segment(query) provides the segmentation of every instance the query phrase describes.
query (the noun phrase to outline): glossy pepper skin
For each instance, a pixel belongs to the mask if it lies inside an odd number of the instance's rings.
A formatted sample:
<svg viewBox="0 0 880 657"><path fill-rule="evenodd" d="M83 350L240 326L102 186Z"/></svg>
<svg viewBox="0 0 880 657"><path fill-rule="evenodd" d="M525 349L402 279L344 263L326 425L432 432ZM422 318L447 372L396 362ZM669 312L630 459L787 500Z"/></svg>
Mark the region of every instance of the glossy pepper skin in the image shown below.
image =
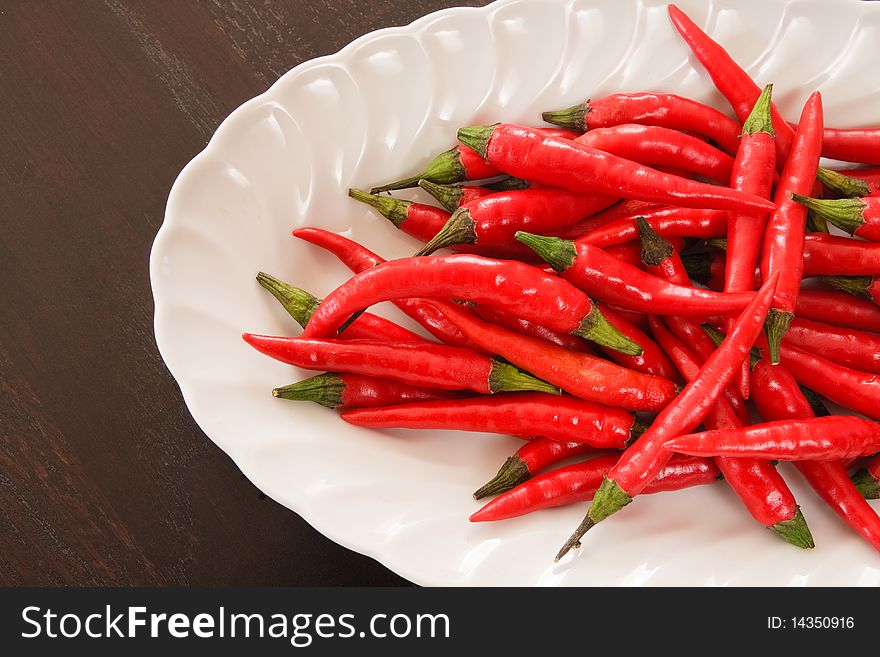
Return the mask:
<svg viewBox="0 0 880 657"><path fill-rule="evenodd" d="M814 460L836 461L870 455L880 451L880 427L877 423L851 416L830 416L805 419L793 419L774 421L731 430L715 430L680 436L669 440L666 445L667 449L680 453L703 456L730 456L744 458L771 459L791 461Z"/></svg>
<svg viewBox="0 0 880 657"><path fill-rule="evenodd" d="M330 252L354 273L360 273L386 261L365 247L341 235L315 228L302 228L293 231L293 235ZM416 321L435 337L448 345L474 348L452 323L447 321L436 307L423 299L415 298L393 300L403 312Z"/></svg>
<svg viewBox="0 0 880 657"><path fill-rule="evenodd" d="M778 274L774 274L764 285L736 322L732 331L721 345L704 364L695 378L689 382L675 400L661 412L645 433L622 455L621 459L608 474L597 492L584 520L557 555L557 560L578 544L585 533L592 527L629 504L634 496L640 493L668 461L670 455L663 445L670 438L691 430L702 422L732 381L741 364L747 357L761 329L774 295Z"/></svg>
<svg viewBox="0 0 880 657"><path fill-rule="evenodd" d="M755 520L764 526L776 532L787 541L801 548L813 548L813 541L793 494L774 466L766 459L719 457L714 460L726 480ZM686 379L692 380L699 374L700 362L686 347L672 335L658 318L652 318L652 331L655 337L664 347L673 359ZM707 414L704 423L707 428L718 430L741 428L748 425L751 420L741 420L726 399L720 398L713 409Z"/></svg>
<svg viewBox="0 0 880 657"><path fill-rule="evenodd" d="M320 337L332 334L354 313L381 301L417 297L456 298L485 304L553 329L577 334L597 342L635 354L639 353L639 347L610 327L588 297L565 280L520 262L495 260L476 256L460 254L447 256L403 258L381 264L358 274L329 294L313 315L302 337Z"/></svg>
<svg viewBox="0 0 880 657"><path fill-rule="evenodd" d="M782 363L799 383L834 402L863 414L876 420L880 420L880 375L854 370L821 357L799 349L784 342L781 349Z"/></svg>
<svg viewBox="0 0 880 657"><path fill-rule="evenodd" d="M321 300L302 289L292 286L261 271L257 276L257 281L278 300L282 306L301 327L305 327ZM395 342L427 342L423 337L382 317L364 312L350 327L346 334L346 339L364 339L385 340Z"/></svg>
<svg viewBox="0 0 880 657"><path fill-rule="evenodd" d="M525 393L512 395L495 395L490 398L477 397L463 400L418 402L381 408L351 410L341 414L344 420L354 425L375 428L441 429L506 434L521 436L540 435L557 441L585 443L598 448L621 449L643 430L644 426L632 415L621 409L585 401L570 396Z"/></svg>
<svg viewBox="0 0 880 657"><path fill-rule="evenodd" d="M559 441L539 436L528 441L506 460L494 477L476 491L473 496L477 500L490 496L498 495L512 489L552 465L568 458L594 453L596 449L585 443Z"/></svg>
<svg viewBox="0 0 880 657"><path fill-rule="evenodd" d="M471 308L472 312L485 321L518 333L545 341L574 352L580 352L590 354L596 353L586 340L575 335L552 330L540 325L488 306L482 306L477 304ZM444 305L442 310L446 310L448 306Z"/></svg>
<svg viewBox="0 0 880 657"><path fill-rule="evenodd" d="M757 100L761 93L761 89L751 78L732 58L722 46L713 40L683 12L673 4L669 4L668 10L671 21L676 29L707 71L716 87L729 102L740 122L745 123ZM787 159L794 140L794 129L788 125L776 107L771 104L772 125L776 136L777 162L780 167Z"/></svg>
<svg viewBox="0 0 880 657"><path fill-rule="evenodd" d="M671 380L634 371L589 354L574 352L536 338L523 335L483 321L464 310L448 304L442 308L444 314L471 341L541 378L584 400L599 402L635 411L655 412L665 407L677 394L678 386Z"/></svg>
<svg viewBox="0 0 880 657"><path fill-rule="evenodd" d="M880 333L880 307L869 301L855 298L844 292L815 289L804 289L799 296L796 308L796 315L801 318L824 322L838 326L851 328Z"/></svg>
<svg viewBox="0 0 880 657"><path fill-rule="evenodd" d="M243 334L244 340L258 351L282 362L306 369L345 372L393 379L415 385L451 390L471 390L485 395L497 392L535 390L558 394L558 389L508 365L466 349L428 343L397 343L369 340L323 340Z"/></svg>
<svg viewBox="0 0 880 657"><path fill-rule="evenodd" d="M824 135L823 156L834 159L865 164L880 165L880 128L869 128L841 129L825 128Z"/></svg>
<svg viewBox="0 0 880 657"><path fill-rule="evenodd" d="M880 374L880 335L873 333L838 327L832 325L799 318L795 318L785 339L789 344L808 352L819 355L828 360L853 369Z"/></svg>
<svg viewBox="0 0 880 657"><path fill-rule="evenodd" d="M568 238L602 248L623 244L639 239L639 231L637 221L639 217L645 219L659 235L668 240L675 238L697 238L708 239L724 237L728 229L728 213L723 211L705 211L665 206L661 206L615 217L603 225L583 233L579 236ZM566 237L557 233L556 237Z"/></svg>
<svg viewBox="0 0 880 657"><path fill-rule="evenodd" d="M278 398L295 401L310 401L329 408L344 409L383 406L419 401L459 398L461 393L406 384L399 381L349 373L325 373L273 390L272 395Z"/></svg>
<svg viewBox="0 0 880 657"><path fill-rule="evenodd" d="M514 235L518 230L533 229L543 232L558 230L603 210L615 203L617 199L605 196L591 195L550 188L503 191L472 201L456 210L420 251L417 255L429 255L440 249L462 244L472 244L479 247L503 245L514 241Z"/></svg>
<svg viewBox="0 0 880 657"><path fill-rule="evenodd" d="M567 280L583 291L601 301L641 312L664 315L701 316L736 313L742 310L754 297L754 293L738 293L724 294L702 289L678 285L652 275L613 258L599 248L583 242L575 242L521 232L517 234L517 239L532 248Z"/></svg>
<svg viewBox="0 0 880 657"><path fill-rule="evenodd" d="M626 124L642 124L703 135L718 143L727 153L736 153L740 129L738 123L714 108L684 97L673 94L644 93L614 94L595 100L589 100L563 110L542 113L543 120L580 132L584 132Z"/></svg>
<svg viewBox="0 0 880 657"><path fill-rule="evenodd" d="M643 331L641 327L634 323L619 311L602 304L602 312L608 322L624 335L642 347L642 352L637 356L632 356L610 349L598 347L605 357L624 367L640 372L661 377L679 383L680 379L677 369L654 340Z"/></svg>
<svg viewBox="0 0 880 657"><path fill-rule="evenodd" d="M734 161L732 157L699 138L663 127L634 124L622 124L616 126L591 130L573 141L577 143L622 157L635 162L653 167L673 167L684 172L700 175L724 185L729 185Z"/></svg>
<svg viewBox="0 0 880 657"><path fill-rule="evenodd" d="M793 464L804 476L810 485L838 516L877 549L880 550L880 518L875 510L864 500L850 480L845 468L840 462L828 461L798 461ZM767 420L804 419L814 417L814 412L792 375L782 366L772 366L764 358L755 363L752 374L753 399L761 416Z"/></svg>
<svg viewBox="0 0 880 657"><path fill-rule="evenodd" d="M470 522L485 522L502 520L520 516L543 509L557 507L591 500L605 475L616 462L619 457L613 454L595 458L545 473L529 480L488 503L470 517ZM675 456L670 461L645 490L645 494L676 490L717 482L721 475L712 460L689 457Z"/></svg>
<svg viewBox="0 0 880 657"><path fill-rule="evenodd" d="M495 126L473 126L459 130L459 139L473 148L495 166L511 175L575 191L707 209L734 210L752 209L770 211L775 208L771 202L731 190L693 181L664 173L619 157L568 140L544 135L532 129L508 124L502 124Z"/></svg>
<svg viewBox="0 0 880 657"><path fill-rule="evenodd" d="M804 272L804 240L806 216L806 209L792 198L794 194L809 195L815 183L822 143L823 115L821 96L816 91L808 100L803 110L799 127L795 135L789 157L785 163L775 195L777 209L768 217L760 264L761 274L764 281L772 273L777 272L781 275L776 299L769 315L766 330L768 340L770 361L775 364L779 362L778 346L787 329L793 315Z"/></svg>

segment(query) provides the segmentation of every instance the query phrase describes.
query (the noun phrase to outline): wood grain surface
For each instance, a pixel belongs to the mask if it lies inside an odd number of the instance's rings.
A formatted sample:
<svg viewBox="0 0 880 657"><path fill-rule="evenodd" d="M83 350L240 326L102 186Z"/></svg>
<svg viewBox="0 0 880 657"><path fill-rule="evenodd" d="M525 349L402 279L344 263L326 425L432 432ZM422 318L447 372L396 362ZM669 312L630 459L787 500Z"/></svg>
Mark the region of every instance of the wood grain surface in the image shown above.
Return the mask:
<svg viewBox="0 0 880 657"><path fill-rule="evenodd" d="M487 3L419 0L7 0L0 4L0 348L0 585L398 585L407 583L372 560L331 543L294 514L264 497L195 425L157 351L153 336L148 257L173 180L184 165L202 148L223 118L300 62L335 51L362 34L384 26L405 24L432 11L457 4L482 5Z"/></svg>

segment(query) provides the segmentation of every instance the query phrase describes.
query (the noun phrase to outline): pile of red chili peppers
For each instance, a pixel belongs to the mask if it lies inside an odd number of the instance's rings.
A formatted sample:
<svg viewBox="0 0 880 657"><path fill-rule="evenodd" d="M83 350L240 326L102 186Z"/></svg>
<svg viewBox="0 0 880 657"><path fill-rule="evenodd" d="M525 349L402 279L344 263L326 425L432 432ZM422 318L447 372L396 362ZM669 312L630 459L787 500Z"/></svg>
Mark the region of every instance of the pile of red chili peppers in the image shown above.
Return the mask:
<svg viewBox="0 0 880 657"><path fill-rule="evenodd" d="M388 261L345 237L315 228L295 229L294 235L332 253L355 273L322 300L262 272L256 277L303 329L297 338L246 334L245 341L267 356L320 374L272 391L281 399L312 401L338 410L349 424L378 428L443 429L513 435L523 444L474 495L475 499L494 498L470 516L473 522L499 521L555 506L590 502L583 521L556 557L580 545L586 532L644 494L725 482L755 520L797 548L815 545L801 508L776 465L789 460L814 490L855 532L880 551L880 517L868 501L880 495L880 164L880 129L826 129L820 93L809 95L796 123L788 124L772 102L772 85L760 88L725 50L674 5L668 6L670 21L730 106L716 109L670 93L618 93L542 114L554 128L503 124L462 127L458 144L434 158L416 175L351 194L422 243L413 257ZM390 300L425 330L416 332L365 310ZM441 208L387 194L417 185L437 199ZM819 167L822 156L847 163L839 169ZM855 412L829 414L823 399Z"/></svg>

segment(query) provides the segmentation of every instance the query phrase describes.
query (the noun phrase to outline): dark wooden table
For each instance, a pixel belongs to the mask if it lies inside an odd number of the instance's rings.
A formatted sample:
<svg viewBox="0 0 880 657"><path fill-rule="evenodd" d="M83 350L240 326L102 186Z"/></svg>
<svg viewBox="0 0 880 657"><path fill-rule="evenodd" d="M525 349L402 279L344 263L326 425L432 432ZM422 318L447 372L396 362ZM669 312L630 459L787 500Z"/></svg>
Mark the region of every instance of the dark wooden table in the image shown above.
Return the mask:
<svg viewBox="0 0 880 657"><path fill-rule="evenodd" d="M168 192L180 169L202 148L223 118L300 62L335 51L359 35L384 26L405 24L424 14L454 4L487 4L436 0L6 0L0 4L0 436L0 585L398 585L407 583L372 560L334 545L289 511L263 496L195 425L156 350L147 257L161 221Z"/></svg>

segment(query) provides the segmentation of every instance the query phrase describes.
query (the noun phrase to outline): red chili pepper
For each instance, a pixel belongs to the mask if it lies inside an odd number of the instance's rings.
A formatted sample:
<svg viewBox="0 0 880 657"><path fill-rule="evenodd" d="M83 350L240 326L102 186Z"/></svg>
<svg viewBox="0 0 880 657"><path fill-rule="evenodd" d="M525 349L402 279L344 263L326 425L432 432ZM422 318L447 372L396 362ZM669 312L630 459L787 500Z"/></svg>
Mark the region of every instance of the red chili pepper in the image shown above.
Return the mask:
<svg viewBox="0 0 880 657"><path fill-rule="evenodd" d="M794 464L824 501L848 524L876 548L880 550L880 517L862 497L849 479L846 469L840 462L820 461L799 461ZM814 413L810 403L800 390L793 376L782 366L773 366L762 358L755 365L752 374L753 399L762 417L767 420L804 419L812 417Z"/></svg>
<svg viewBox="0 0 880 657"><path fill-rule="evenodd" d="M631 502L633 497L642 491L668 461L670 454L662 447L668 439L693 429L703 420L730 384L744 359L748 356L752 345L760 332L768 309L772 301L779 275L774 273L743 312L728 337L706 362L692 381L688 383L678 397L664 409L641 437L626 451L599 488L585 518L557 555L557 560L578 544L583 536L590 528L618 511Z"/></svg>
<svg viewBox="0 0 880 657"><path fill-rule="evenodd" d="M690 19L687 15L674 5L670 3L668 10L671 21L684 40L706 69L716 87L729 102L739 120L745 123L762 90L751 78L733 59L722 46L713 40ZM777 164L781 166L788 158L794 139L794 129L787 124L775 105L771 105L772 124L776 135Z"/></svg>
<svg viewBox="0 0 880 657"><path fill-rule="evenodd" d="M512 489L536 475L551 465L572 457L595 453L596 449L585 443L559 441L540 436L528 441L511 456L507 458L495 476L473 494L475 500L500 494Z"/></svg>
<svg viewBox="0 0 880 657"><path fill-rule="evenodd" d="M700 175L729 186L733 162L732 157L699 138L668 128L630 123L591 130L573 141L650 167L673 167L684 172Z"/></svg>
<svg viewBox="0 0 880 657"><path fill-rule="evenodd" d="M854 298L845 293L818 289L805 289L800 293L796 309L796 315L803 318L851 328L880 333L880 308L872 303L861 299Z"/></svg>
<svg viewBox="0 0 880 657"><path fill-rule="evenodd" d="M880 335L863 331L838 327L831 325L799 318L795 318L785 339L788 343L802 350L819 355L831 361L850 368L880 374Z"/></svg>
<svg viewBox="0 0 880 657"><path fill-rule="evenodd" d="M488 306L476 305L470 309L478 316L486 321L526 336L531 336L575 352L580 352L591 354L595 353L590 344L578 336L553 330L530 321Z"/></svg>
<svg viewBox="0 0 880 657"><path fill-rule="evenodd" d="M782 344L782 362L799 383L840 405L856 411L874 419L880 420L880 376L848 368L785 343Z"/></svg>
<svg viewBox="0 0 880 657"><path fill-rule="evenodd" d="M862 496L866 499L876 499L880 498L880 455L870 460L867 465L853 476L852 481Z"/></svg>
<svg viewBox="0 0 880 657"><path fill-rule="evenodd" d="M470 522L488 522L513 518L543 509L557 507L591 500L606 474L618 460L618 455L612 454L591 459L584 462L557 469L531 479L488 503L470 517ZM717 468L711 460L676 456L668 463L643 493L647 494L683 489L700 485L715 483L721 476Z"/></svg>
<svg viewBox="0 0 880 657"><path fill-rule="evenodd" d="M618 310L602 304L602 312L608 322L624 335L642 347L642 353L637 356L631 356L610 349L599 347L606 357L624 367L647 374L659 376L670 380L679 383L680 379L676 368L663 351L637 324L633 322Z"/></svg>
<svg viewBox="0 0 880 657"><path fill-rule="evenodd" d="M873 241L880 241L880 196L871 196L863 198L831 199L817 199L798 195L793 195L794 200L808 208L810 212L833 224L842 230L858 237Z"/></svg>
<svg viewBox="0 0 880 657"><path fill-rule="evenodd" d="M316 311L302 335L306 337L318 337L330 334L340 327L353 313L381 301L413 297L458 298L492 306L553 329L577 334L598 343L636 355L640 348L611 327L588 297L563 279L519 262L494 260L477 256L460 255L404 258L378 265L357 275L328 295Z"/></svg>
<svg viewBox="0 0 880 657"><path fill-rule="evenodd" d="M543 259L581 290L604 302L651 314L694 316L703 316L740 312L754 297L754 293L736 293L724 294L697 288L684 287L656 277L613 258L600 249L582 241L577 242L519 232L516 238L531 248Z"/></svg>
<svg viewBox="0 0 880 657"><path fill-rule="evenodd" d="M821 186L824 196L833 195L845 197L852 197L875 196L880 195L880 187L865 180L847 174L856 173L852 171L841 172L829 169L820 166L817 172L817 179Z"/></svg>
<svg viewBox="0 0 880 657"><path fill-rule="evenodd" d="M806 419L775 421L732 430L711 430L670 439L666 444L666 448L674 452L701 456L727 456L743 458L770 459L791 461L816 460L834 461L848 458L871 455L880 451L880 427L877 423L852 416L830 416Z"/></svg>
<svg viewBox="0 0 880 657"><path fill-rule="evenodd" d="M329 408L344 409L383 406L419 401L460 398L461 393L411 385L392 380L349 373L325 373L273 390L273 396L288 400L314 402Z"/></svg>
<svg viewBox="0 0 880 657"><path fill-rule="evenodd" d="M804 108L799 126L792 143L791 154L785 163L775 195L777 209L768 219L764 238L761 262L761 272L764 279L772 272L780 272L780 282L774 304L768 316L766 331L768 339L770 361L776 365L779 361L779 344L787 329L793 315L804 271L804 240L806 209L791 198L793 194L808 195L815 182L822 142L823 114L821 96L817 91L811 95Z"/></svg>
<svg viewBox="0 0 880 657"><path fill-rule="evenodd" d="M545 232L561 229L607 208L618 200L610 197L584 194L557 189L546 188L533 190L521 190L497 193L472 202L456 210L417 255L429 255L440 249L462 244L470 244L478 246L495 246L513 242L515 233L519 230L529 228Z"/></svg>
<svg viewBox="0 0 880 657"><path fill-rule="evenodd" d="M256 277L261 286L271 293L300 326L305 327L321 300L302 289L287 284L261 271ZM345 335L346 339L361 339L384 340L392 342L427 342L423 337L382 317L365 312L353 323Z"/></svg>
<svg viewBox="0 0 880 657"><path fill-rule="evenodd" d="M792 493L773 465L767 460L744 458L718 457L715 461L724 477L752 516L761 524L777 533L787 541L801 548L812 548L814 544L807 525ZM653 317L651 327L655 337L671 356L685 378L692 381L699 374L700 364L695 356L663 326L659 318ZM750 419L742 420L727 401L721 397L703 421L708 429L733 429L750 425Z"/></svg>
<svg viewBox="0 0 880 657"><path fill-rule="evenodd" d="M496 126L472 126L459 130L459 139L483 156L492 164L512 175L579 192L666 203L687 207L728 210L774 210L774 203L736 191L669 175L619 157L578 144L572 141L544 135L532 129L508 124L501 124Z"/></svg>
<svg viewBox="0 0 880 657"><path fill-rule="evenodd" d="M589 100L563 110L542 113L542 117L545 121L580 132L624 124L642 124L701 134L713 140L729 153L736 153L740 129L737 122L715 109L687 98L671 94L639 93L635 94L614 94L594 101Z"/></svg>
<svg viewBox="0 0 880 657"><path fill-rule="evenodd" d="M417 185L437 200L444 209L451 213L460 207L469 203L494 194L498 191L479 186L465 186L460 184L448 185L437 184L426 180L420 180Z"/></svg>
<svg viewBox="0 0 880 657"><path fill-rule="evenodd" d="M773 85L767 85L745 123L730 185L736 189L767 198L771 196L775 171L776 153L774 136L769 108ZM758 213L732 213L729 219L728 234L728 256L726 264L725 292L755 290L755 270L758 263L767 217Z"/></svg>
<svg viewBox="0 0 880 657"><path fill-rule="evenodd" d="M621 449L641 434L645 426L631 414L621 409L589 402L565 395L559 396L528 393L511 395L496 395L489 398L480 397L451 401L446 400L418 402L380 408L360 409L344 412L341 417L347 422L360 426L376 428L438 429L507 434L518 436L541 435L558 441L586 443L594 447Z"/></svg>
<svg viewBox="0 0 880 657"><path fill-rule="evenodd" d="M676 284L690 287L691 283L680 257L671 244L658 235L645 220L639 219L639 226L641 241L641 264L649 272ZM717 347L698 323L683 317L669 316L666 321L673 333L696 353L702 361L707 360ZM743 423L749 423L750 417L743 398L733 386L724 392L725 397ZM649 325L654 326L649 320Z"/></svg>
<svg viewBox="0 0 880 657"><path fill-rule="evenodd" d="M466 146L457 145L435 157L420 174L385 185L373 188L370 193L377 194L389 191L416 187L420 179L436 183L446 184L491 178L501 175L500 171L487 163L485 159ZM536 128L539 132L556 137L572 139L580 134L565 129L549 128Z"/></svg>
<svg viewBox="0 0 880 657"><path fill-rule="evenodd" d="M619 216L599 227L576 237L576 241L587 243L601 248L628 243L639 238L637 218L641 217L649 222L654 230L665 239L680 238L698 238L707 239L723 237L727 234L728 224L728 213L721 211L705 211L664 206L632 213L627 216ZM564 234L555 236L565 238Z"/></svg>
<svg viewBox="0 0 880 657"><path fill-rule="evenodd" d="M880 243L859 241L844 237L815 233L804 236L804 276L871 276L880 274Z"/></svg>
<svg viewBox="0 0 880 657"><path fill-rule="evenodd" d="M374 208L400 230L422 241L430 240L448 221L450 214L441 208L392 197L371 194L355 189L348 189L349 196Z"/></svg>
<svg viewBox="0 0 880 657"><path fill-rule="evenodd" d="M880 165L880 128L867 128L841 129L825 128L824 135L823 156L834 159L865 164Z"/></svg>
<svg viewBox="0 0 880 657"><path fill-rule="evenodd" d="M246 342L262 353L282 362L306 369L336 371L392 379L415 385L451 390L471 390L484 394L517 391L537 391L558 394L559 389L510 365L466 349L429 343L395 343L371 340L323 340L255 335L246 333L242 335Z"/></svg>
<svg viewBox="0 0 880 657"><path fill-rule="evenodd" d="M332 253L353 272L360 273L386 261L361 245L338 234L315 228L302 228L293 231L294 236L309 242ZM394 302L402 311L421 325L430 333L443 342L454 346L473 347L451 322L447 321L435 306L423 299L411 298L394 300Z"/></svg>
<svg viewBox="0 0 880 657"><path fill-rule="evenodd" d="M443 313L468 339L514 364L580 398L637 411L655 412L666 406L678 393L678 386L671 380L634 371L585 353L579 353L481 321L472 314L455 307L443 307Z"/></svg>

